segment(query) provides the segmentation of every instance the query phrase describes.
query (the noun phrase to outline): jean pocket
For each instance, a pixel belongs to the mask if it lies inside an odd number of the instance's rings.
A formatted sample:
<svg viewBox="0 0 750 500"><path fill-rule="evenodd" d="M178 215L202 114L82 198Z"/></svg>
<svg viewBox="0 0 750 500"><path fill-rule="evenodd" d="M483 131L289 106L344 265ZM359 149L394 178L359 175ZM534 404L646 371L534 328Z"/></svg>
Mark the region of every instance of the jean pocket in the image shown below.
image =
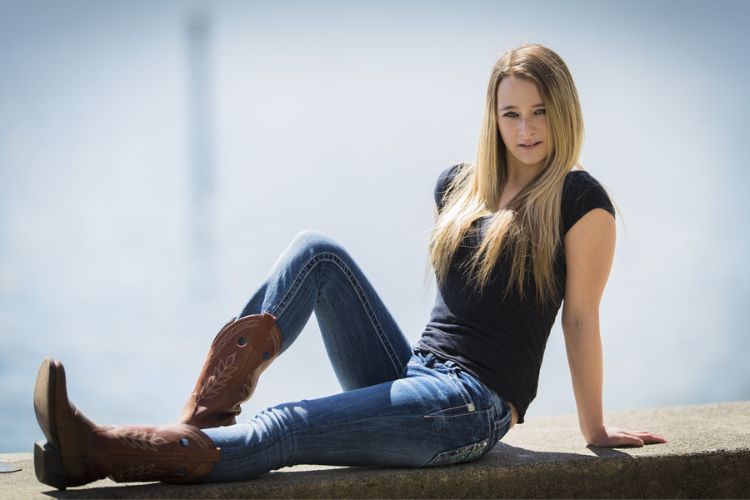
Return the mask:
<svg viewBox="0 0 750 500"><path fill-rule="evenodd" d="M442 466L474 461L484 455L490 442L486 439L469 445L439 453L425 465L429 467L436 466Z"/></svg>
<svg viewBox="0 0 750 500"><path fill-rule="evenodd" d="M456 406L433 411L423 416L425 418L450 417L459 417L476 414L476 408L473 403L469 403Z"/></svg>

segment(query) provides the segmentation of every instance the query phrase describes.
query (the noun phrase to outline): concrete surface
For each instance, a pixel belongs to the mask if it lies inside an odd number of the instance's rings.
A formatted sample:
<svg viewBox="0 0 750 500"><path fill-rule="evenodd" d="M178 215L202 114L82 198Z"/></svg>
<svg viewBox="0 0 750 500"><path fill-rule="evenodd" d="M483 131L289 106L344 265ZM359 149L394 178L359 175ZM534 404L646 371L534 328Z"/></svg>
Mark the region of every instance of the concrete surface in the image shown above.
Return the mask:
<svg viewBox="0 0 750 500"><path fill-rule="evenodd" d="M407 498L432 497L455 498L551 497L750 498L750 401L720 404L611 412L606 415L607 425L654 432L667 436L669 443L638 448L603 449L586 447L579 434L575 416L532 418L511 430L498 446L480 460L469 464L425 469L399 469L296 466L275 471L253 481L204 485L168 485L157 483L125 485L103 480L82 488L58 491L36 481L30 454L0 454L0 459L23 468L21 472L0 474L0 498L157 498Z"/></svg>

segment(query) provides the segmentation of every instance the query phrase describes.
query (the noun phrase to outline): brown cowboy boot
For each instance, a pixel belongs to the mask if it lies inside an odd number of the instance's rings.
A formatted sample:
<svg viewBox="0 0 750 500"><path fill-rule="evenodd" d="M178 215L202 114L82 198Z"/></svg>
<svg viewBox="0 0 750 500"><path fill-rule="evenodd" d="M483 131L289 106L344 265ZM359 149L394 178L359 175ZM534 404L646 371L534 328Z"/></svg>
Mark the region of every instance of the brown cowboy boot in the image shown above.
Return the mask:
<svg viewBox="0 0 750 500"><path fill-rule="evenodd" d="M230 320L216 336L211 345L209 352L194 389L183 409L179 422L204 428L236 424L236 417L241 411L240 405L249 399L255 390L260 375L278 355L281 347L281 333L276 324L275 316L266 313Z"/></svg>
<svg viewBox="0 0 750 500"><path fill-rule="evenodd" d="M199 428L183 424L157 427L137 426L98 426L84 416L80 410L68 400L64 368L59 361L46 358L41 365L35 386L34 405L37 419L47 439L46 443L37 440L34 449L34 461L36 476L39 481L63 490L70 486L82 485L108 476L117 482L140 481L195 482L207 476L219 459L220 451Z"/></svg>

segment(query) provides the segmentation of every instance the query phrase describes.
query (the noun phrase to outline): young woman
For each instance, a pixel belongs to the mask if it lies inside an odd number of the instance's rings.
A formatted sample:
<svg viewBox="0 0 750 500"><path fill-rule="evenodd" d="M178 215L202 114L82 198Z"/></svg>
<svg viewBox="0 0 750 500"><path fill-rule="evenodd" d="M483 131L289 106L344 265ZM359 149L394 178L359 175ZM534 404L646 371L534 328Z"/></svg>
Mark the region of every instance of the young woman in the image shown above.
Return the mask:
<svg viewBox="0 0 750 500"><path fill-rule="evenodd" d="M622 431L605 426L602 410L602 362L598 310L615 249L615 211L602 185L577 165L584 132L577 91L566 65L556 53L540 45L525 45L506 52L492 69L476 162L449 167L440 174L435 190L436 219L430 240L430 254L439 288L431 317L417 345L411 346L355 261L337 242L321 232L305 231L296 236L239 315L224 326L214 340L195 387L177 424L169 426L100 426L87 419L67 398L65 373L60 361L46 358L39 371L34 398L36 415L47 441L35 445L35 470L39 481L63 489L109 476L118 481L158 480L176 482L247 480L283 466L304 463L339 465L436 466L476 460L491 450L513 425L520 423L535 396L544 347L561 303L563 327L581 431L587 443L596 446L635 446L666 441L653 433ZM328 397L277 405L240 424L235 423L241 404L250 397L264 368L294 342L314 310L327 352L344 392Z"/></svg>

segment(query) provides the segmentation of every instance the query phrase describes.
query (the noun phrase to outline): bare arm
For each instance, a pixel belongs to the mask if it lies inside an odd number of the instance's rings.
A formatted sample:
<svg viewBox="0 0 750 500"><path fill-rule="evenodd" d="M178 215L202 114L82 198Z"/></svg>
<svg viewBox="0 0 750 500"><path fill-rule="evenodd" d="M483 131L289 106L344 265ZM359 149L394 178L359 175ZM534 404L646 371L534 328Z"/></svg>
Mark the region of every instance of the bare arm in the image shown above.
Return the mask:
<svg viewBox="0 0 750 500"><path fill-rule="evenodd" d="M666 442L663 437L647 432L631 432L605 427L603 419L602 394L603 367L599 317L599 306L612 264L616 239L614 218L603 209L594 209L581 218L566 234L564 242L565 246L567 275L562 317L562 322L569 365L578 414L580 429L588 444L595 446L640 446L644 444Z"/></svg>

